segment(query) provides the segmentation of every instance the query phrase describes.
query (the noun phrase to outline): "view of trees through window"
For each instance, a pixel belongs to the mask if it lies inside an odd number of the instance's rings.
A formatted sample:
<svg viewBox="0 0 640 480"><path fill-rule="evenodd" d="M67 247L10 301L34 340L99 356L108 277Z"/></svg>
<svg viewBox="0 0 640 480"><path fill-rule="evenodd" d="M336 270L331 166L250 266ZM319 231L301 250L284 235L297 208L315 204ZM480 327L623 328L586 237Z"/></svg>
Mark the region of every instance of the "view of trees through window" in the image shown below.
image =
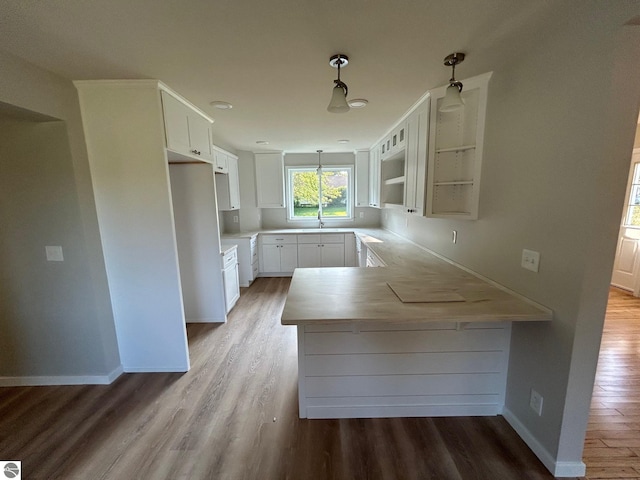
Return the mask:
<svg viewBox="0 0 640 480"><path fill-rule="evenodd" d="M293 218L316 217L322 204L322 217L349 217L348 200L349 170L344 169L323 167L320 175L316 168L309 168L291 169L290 174L290 182L293 200ZM320 178L322 183L320 189Z"/></svg>

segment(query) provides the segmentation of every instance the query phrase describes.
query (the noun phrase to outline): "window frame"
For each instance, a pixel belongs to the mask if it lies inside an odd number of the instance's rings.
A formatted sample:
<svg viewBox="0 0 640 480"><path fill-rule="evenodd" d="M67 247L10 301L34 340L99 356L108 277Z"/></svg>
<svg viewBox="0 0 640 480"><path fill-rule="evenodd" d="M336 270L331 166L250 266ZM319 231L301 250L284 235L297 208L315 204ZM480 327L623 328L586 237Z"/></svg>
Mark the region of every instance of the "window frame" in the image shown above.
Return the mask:
<svg viewBox="0 0 640 480"><path fill-rule="evenodd" d="M300 223L318 223L317 217L295 217L293 190L292 182L293 178L292 173L297 172L317 171L318 167L311 165L290 165L285 167L286 198L287 222ZM322 170L346 170L348 175L347 186L346 204L347 216L342 217L322 216L322 221L325 225L332 223L354 221L355 187L354 171L355 171L354 165L331 165L322 165Z"/></svg>

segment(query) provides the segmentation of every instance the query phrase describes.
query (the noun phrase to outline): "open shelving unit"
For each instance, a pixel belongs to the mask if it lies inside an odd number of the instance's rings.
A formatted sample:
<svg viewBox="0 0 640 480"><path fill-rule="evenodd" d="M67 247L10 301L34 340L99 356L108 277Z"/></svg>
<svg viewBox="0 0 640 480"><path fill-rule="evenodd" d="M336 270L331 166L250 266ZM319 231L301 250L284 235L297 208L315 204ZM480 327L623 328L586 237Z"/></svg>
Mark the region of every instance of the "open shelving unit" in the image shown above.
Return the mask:
<svg viewBox="0 0 640 480"><path fill-rule="evenodd" d="M392 156L385 159L381 162L382 201L385 206L404 206L405 184L406 175L405 168L405 148L399 151Z"/></svg>
<svg viewBox="0 0 640 480"><path fill-rule="evenodd" d="M426 216L431 217L469 219L477 219L478 215L479 194L487 89L491 73L465 80L462 95L465 104L461 109L451 112L440 112L439 108L446 91L446 87L435 90L432 97L430 144L427 181L427 205Z"/></svg>

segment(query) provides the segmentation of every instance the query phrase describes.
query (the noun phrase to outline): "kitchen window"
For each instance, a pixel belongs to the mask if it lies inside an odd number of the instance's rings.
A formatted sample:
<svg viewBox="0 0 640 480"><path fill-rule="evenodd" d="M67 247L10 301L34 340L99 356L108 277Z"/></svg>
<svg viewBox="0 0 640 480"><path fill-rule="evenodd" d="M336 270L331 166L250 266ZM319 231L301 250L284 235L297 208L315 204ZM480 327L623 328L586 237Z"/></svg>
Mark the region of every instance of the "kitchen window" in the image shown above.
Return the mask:
<svg viewBox="0 0 640 480"><path fill-rule="evenodd" d="M324 166L320 167L287 167L287 199L288 219L295 221L317 221L320 217L323 222L334 220L353 220L353 178L351 166Z"/></svg>

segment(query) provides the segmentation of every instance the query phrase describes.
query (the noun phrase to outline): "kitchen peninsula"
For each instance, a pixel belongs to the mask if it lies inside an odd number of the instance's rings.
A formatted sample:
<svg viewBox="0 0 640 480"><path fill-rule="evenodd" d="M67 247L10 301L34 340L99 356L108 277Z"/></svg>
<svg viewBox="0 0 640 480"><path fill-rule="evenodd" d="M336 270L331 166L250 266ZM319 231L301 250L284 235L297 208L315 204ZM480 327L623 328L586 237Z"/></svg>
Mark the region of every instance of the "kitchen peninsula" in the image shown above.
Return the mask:
<svg viewBox="0 0 640 480"><path fill-rule="evenodd" d="M301 418L345 418L411 416L492 415L501 414L504 403L512 321L550 321L553 313L546 308L464 270L389 232L376 231L368 234L358 233L363 244L385 262L386 268L304 268L295 270L282 317L282 325L297 325L298 335L299 414Z"/></svg>

